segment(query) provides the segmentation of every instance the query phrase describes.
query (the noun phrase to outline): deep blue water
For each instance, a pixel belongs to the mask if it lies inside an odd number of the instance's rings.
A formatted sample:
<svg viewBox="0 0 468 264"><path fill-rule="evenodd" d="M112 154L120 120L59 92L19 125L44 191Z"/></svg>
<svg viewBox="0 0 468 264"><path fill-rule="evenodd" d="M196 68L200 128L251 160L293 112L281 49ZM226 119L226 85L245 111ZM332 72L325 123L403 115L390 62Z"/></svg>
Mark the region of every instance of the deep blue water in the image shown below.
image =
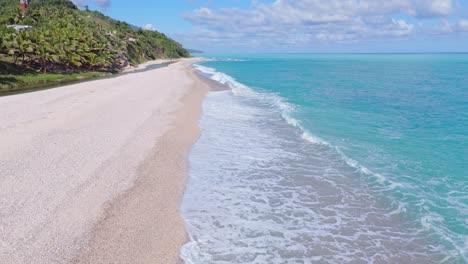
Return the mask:
<svg viewBox="0 0 468 264"><path fill-rule="evenodd" d="M228 86L230 91L210 94L204 104L204 112L201 122L202 133L190 156L190 178L182 208L191 240L182 251L182 257L189 263L343 263L351 262L414 263L467 263L468 254L468 54L415 54L265 55L206 55L213 60L199 64L198 69L205 75Z"/></svg>

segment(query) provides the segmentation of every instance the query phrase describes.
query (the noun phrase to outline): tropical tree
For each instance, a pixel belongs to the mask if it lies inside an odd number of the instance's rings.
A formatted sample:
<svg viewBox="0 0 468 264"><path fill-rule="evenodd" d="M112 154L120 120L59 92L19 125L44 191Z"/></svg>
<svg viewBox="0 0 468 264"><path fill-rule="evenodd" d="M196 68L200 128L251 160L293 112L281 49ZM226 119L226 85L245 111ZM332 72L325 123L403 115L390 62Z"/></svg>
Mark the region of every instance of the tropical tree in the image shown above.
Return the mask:
<svg viewBox="0 0 468 264"><path fill-rule="evenodd" d="M32 42L30 39L29 33L27 32L22 32L16 36L16 41L18 46L18 50L19 54L22 58L21 62L22 62L24 65L26 56L30 56L34 50L34 47Z"/></svg>
<svg viewBox="0 0 468 264"><path fill-rule="evenodd" d="M13 59L13 63L17 63L17 59L20 53L20 49L18 39L18 33L16 32L9 32L11 33L5 35L5 47L6 53L12 57Z"/></svg>
<svg viewBox="0 0 468 264"><path fill-rule="evenodd" d="M6 32L6 28L1 26L0 27L0 54L2 54L3 53L5 48L4 44L4 40Z"/></svg>
<svg viewBox="0 0 468 264"><path fill-rule="evenodd" d="M48 41L48 39L53 39L52 36L48 30L43 31L39 31L35 34L34 51L35 58L39 61L40 66L40 70L45 73L47 72L51 64L59 60L59 56L55 46Z"/></svg>

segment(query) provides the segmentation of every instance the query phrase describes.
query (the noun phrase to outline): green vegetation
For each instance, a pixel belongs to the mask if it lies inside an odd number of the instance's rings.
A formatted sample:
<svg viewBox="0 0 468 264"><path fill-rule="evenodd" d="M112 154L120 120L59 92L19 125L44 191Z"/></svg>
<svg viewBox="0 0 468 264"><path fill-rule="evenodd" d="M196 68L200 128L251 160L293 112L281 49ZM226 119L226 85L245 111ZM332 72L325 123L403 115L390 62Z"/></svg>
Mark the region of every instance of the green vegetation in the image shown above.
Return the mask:
<svg viewBox="0 0 468 264"><path fill-rule="evenodd" d="M87 79L107 76L111 73L101 72L91 72L69 73L65 74L57 73L39 73L29 68L13 65L15 64L4 63L0 62L0 96L3 95L8 94L13 91L33 89L37 89L53 85L64 84L70 83Z"/></svg>
<svg viewBox="0 0 468 264"><path fill-rule="evenodd" d="M11 80L11 75L21 83L28 82L31 78L39 81L63 78L60 74L74 74L86 72L118 72L126 66L160 58L169 58L190 57L189 53L178 43L159 32L139 29L135 30L127 23L114 20L96 11L86 11L77 9L75 5L68 0L32 0L26 18L21 18L18 0L0 0L0 62L3 62L3 72L0 72L0 88L13 87L7 80ZM31 25L31 29L19 31L5 27L10 24ZM12 69L12 64L24 70L11 72L7 69ZM49 73L55 74L42 77L34 72Z"/></svg>
<svg viewBox="0 0 468 264"><path fill-rule="evenodd" d="M191 54L198 54L205 53L203 51L191 49L187 49L187 51Z"/></svg>

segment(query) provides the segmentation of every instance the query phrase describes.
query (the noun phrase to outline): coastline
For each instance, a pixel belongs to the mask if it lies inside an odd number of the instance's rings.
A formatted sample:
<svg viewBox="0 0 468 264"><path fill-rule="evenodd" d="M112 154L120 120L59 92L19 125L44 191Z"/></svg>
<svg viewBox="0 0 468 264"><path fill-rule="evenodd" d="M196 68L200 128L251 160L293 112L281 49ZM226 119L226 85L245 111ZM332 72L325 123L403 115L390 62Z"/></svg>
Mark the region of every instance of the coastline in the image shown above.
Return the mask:
<svg viewBox="0 0 468 264"><path fill-rule="evenodd" d="M199 135L198 121L201 114L201 103L211 88L196 79L196 74L188 66L185 72L194 81L192 91L181 99L182 105L174 114L175 119L170 130L161 137L152 149L150 154L138 167L138 177L133 187L115 199L107 205L105 216L94 228L91 246L80 254L72 263L166 263L177 263L181 261L179 256L181 247L188 240L182 216L179 211L179 203L183 194L187 178L188 155L191 147L195 142Z"/></svg>
<svg viewBox="0 0 468 264"><path fill-rule="evenodd" d="M209 87L211 92L217 92L230 90L229 86L226 85L209 78L201 74L198 70L194 69L194 73L196 77L199 81L203 83Z"/></svg>
<svg viewBox="0 0 468 264"><path fill-rule="evenodd" d="M4 150L0 153L1 175L11 175L1 180L3 188L0 198L3 214L0 229L10 231L2 233L0 240L4 246L0 252L0 262L15 263L35 262L46 263L172 263L179 262L179 249L187 239L183 221L179 212L179 204L185 185L188 152L198 136L198 123L203 99L209 90L208 85L197 78L190 64L196 59L186 59L161 69L129 74L121 77L77 84L62 88L0 98L0 102L8 111L0 114L5 123L0 126L0 147ZM22 113L17 108L25 105L29 108Z"/></svg>

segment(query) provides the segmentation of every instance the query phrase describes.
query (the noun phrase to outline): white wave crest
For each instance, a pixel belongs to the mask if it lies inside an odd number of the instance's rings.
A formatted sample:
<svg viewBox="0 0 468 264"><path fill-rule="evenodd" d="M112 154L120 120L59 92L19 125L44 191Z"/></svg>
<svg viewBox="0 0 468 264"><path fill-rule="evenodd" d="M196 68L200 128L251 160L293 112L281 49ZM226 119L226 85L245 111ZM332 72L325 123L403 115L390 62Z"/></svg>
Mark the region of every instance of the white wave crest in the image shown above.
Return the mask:
<svg viewBox="0 0 468 264"><path fill-rule="evenodd" d="M301 133L301 138L310 143L314 144L327 146L335 149L345 163L360 173L372 177L373 179L387 190L391 190L401 186L401 184L391 181L384 176L378 173L372 171L355 160L349 157L341 151L339 147L333 145L319 137L312 134L302 125L301 121L293 117L297 107L289 103L281 96L271 93L265 93L257 92L245 85L237 81L233 77L209 67L195 64L195 68L206 75L213 80L229 87L235 96L241 96L255 98L261 102L276 108L280 111L281 115L285 122L294 127Z"/></svg>

